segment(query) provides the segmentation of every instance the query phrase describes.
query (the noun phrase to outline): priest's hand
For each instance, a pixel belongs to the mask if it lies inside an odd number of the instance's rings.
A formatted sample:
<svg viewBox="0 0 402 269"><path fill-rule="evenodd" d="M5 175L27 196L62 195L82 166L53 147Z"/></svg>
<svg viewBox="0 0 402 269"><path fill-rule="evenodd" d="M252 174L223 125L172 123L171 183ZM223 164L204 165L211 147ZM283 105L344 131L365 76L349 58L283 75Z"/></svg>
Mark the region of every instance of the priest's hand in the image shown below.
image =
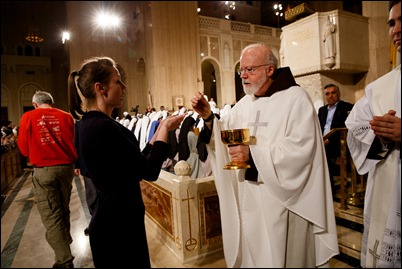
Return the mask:
<svg viewBox="0 0 402 269"><path fill-rule="evenodd" d="M211 114L212 113L209 102L204 97L203 93L199 92L197 92L191 100L191 103L193 108L203 119L207 119Z"/></svg>
<svg viewBox="0 0 402 269"><path fill-rule="evenodd" d="M374 132L374 134L378 136L382 143L386 144L388 143L401 141L401 118L396 116L396 110L390 110L382 116L374 116L370 122L371 128Z"/></svg>
<svg viewBox="0 0 402 269"><path fill-rule="evenodd" d="M249 160L249 147L250 146L241 144L239 145L229 145L229 154L231 158L231 161L246 162L250 161Z"/></svg>

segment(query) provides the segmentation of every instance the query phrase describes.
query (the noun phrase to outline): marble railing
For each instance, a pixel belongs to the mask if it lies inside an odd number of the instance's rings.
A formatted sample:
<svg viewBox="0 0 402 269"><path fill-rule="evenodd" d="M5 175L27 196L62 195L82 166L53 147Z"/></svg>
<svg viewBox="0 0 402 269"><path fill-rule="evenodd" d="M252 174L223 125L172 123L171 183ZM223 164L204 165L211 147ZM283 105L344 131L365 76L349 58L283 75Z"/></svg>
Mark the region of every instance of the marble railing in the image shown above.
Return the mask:
<svg viewBox="0 0 402 269"><path fill-rule="evenodd" d="M212 30L216 30L221 33L229 30L234 35L239 34L256 35L254 34L270 37L279 38L282 32L282 30L278 28L269 27L265 26L242 22L229 20L225 19L221 19L204 16L199 16L199 24L201 31L205 31L209 32Z"/></svg>
<svg viewBox="0 0 402 269"><path fill-rule="evenodd" d="M16 177L22 174L23 170L21 158L21 154L18 148L16 146L15 148L5 153L1 154L1 191L2 195L4 193L8 190L9 186Z"/></svg>
<svg viewBox="0 0 402 269"><path fill-rule="evenodd" d="M175 174L162 170L157 181L153 182L141 181L142 194L146 210L146 220L150 227L156 232L158 239L165 243L183 264L201 259L222 250L222 236L219 206L219 201L213 177L199 178L195 180L190 177L191 169L189 164L184 161L180 161L174 166Z"/></svg>
<svg viewBox="0 0 402 269"><path fill-rule="evenodd" d="M340 155L339 159L340 171L340 196L341 194L340 203L340 209L346 210L348 209L348 205L359 206L363 205L363 195L358 193L358 189L363 192L365 192L365 180L363 175L358 175L352 158L351 157L348 148L346 139L348 130L345 126L342 128L335 128L333 129L323 137L324 140L336 133L340 133ZM351 186L350 191L346 188L346 182L349 178Z"/></svg>

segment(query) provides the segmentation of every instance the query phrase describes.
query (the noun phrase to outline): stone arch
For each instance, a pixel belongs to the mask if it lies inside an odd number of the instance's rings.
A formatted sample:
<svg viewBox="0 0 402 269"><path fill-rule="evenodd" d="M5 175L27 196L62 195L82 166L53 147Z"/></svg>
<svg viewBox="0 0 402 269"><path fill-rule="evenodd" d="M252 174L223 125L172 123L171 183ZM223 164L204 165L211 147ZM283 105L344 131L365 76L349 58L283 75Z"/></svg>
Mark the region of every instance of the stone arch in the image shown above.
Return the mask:
<svg viewBox="0 0 402 269"><path fill-rule="evenodd" d="M20 108L22 113L23 113L28 110L32 109L32 98L35 92L38 91L42 91L44 90L42 86L36 83L29 82L22 85L19 90Z"/></svg>
<svg viewBox="0 0 402 269"><path fill-rule="evenodd" d="M8 106L9 101L10 93L9 89L2 83L1 86L1 104L2 108L4 106Z"/></svg>
<svg viewBox="0 0 402 269"><path fill-rule="evenodd" d="M204 57L201 62L202 79L204 86L204 92L210 99L212 96L217 104L217 107L222 107L221 92L221 87L222 81L221 77L220 66L218 62L215 58L209 57ZM215 79L215 82L212 80Z"/></svg>
<svg viewBox="0 0 402 269"><path fill-rule="evenodd" d="M1 119L8 120L9 118L9 112L10 96L10 92L8 88L3 84L1 84Z"/></svg>
<svg viewBox="0 0 402 269"><path fill-rule="evenodd" d="M34 56L33 53L33 49L31 45L27 45L25 46L24 55L27 56Z"/></svg>
<svg viewBox="0 0 402 269"><path fill-rule="evenodd" d="M41 56L40 48L39 47L35 47L34 51L35 51L34 55L38 57Z"/></svg>
<svg viewBox="0 0 402 269"><path fill-rule="evenodd" d="M240 61L238 60L235 65L235 75L234 73L235 79L234 77L235 81L236 101L237 103L245 94L243 89L242 82L240 77L241 76L237 74L237 71L240 67Z"/></svg>
<svg viewBox="0 0 402 269"><path fill-rule="evenodd" d="M20 45L18 45L17 48L17 55L22 56L24 55L23 51L23 47Z"/></svg>

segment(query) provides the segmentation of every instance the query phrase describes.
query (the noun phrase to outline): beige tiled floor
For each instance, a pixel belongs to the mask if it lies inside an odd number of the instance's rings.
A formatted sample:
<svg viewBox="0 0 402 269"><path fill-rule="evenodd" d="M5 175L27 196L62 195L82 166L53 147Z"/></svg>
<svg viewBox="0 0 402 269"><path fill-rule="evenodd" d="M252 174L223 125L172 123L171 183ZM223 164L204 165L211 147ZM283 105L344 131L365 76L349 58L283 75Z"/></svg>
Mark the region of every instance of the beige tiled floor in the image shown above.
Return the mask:
<svg viewBox="0 0 402 269"><path fill-rule="evenodd" d="M2 205L1 232L1 268L50 268L53 264L53 252L45 240L45 231L34 203L33 204L32 184L29 171L26 171L26 177L22 176L14 180L11 188L7 191L5 200ZM73 187L70 206L71 212L71 223L73 242L71 246L75 258L74 263L76 268L94 268L90 250L88 237L83 232L89 221L89 214L85 202L85 197L84 184L82 179L76 178L73 183ZM219 252L204 259L199 260L192 263L182 264L162 242L157 239L152 229L147 229L147 233L152 267L157 268L225 268L226 264L223 256L223 252ZM352 267L335 259L331 259L330 268L350 268Z"/></svg>
<svg viewBox="0 0 402 269"><path fill-rule="evenodd" d="M148 236L148 242L151 254L151 262L153 268L226 268L226 264L223 256L223 252L215 253L217 254L212 255L207 259L188 264L182 264L170 251L161 241L156 240L152 240L154 237L151 229L149 229ZM333 268L354 268L353 267L338 260L334 258L330 260L329 268Z"/></svg>

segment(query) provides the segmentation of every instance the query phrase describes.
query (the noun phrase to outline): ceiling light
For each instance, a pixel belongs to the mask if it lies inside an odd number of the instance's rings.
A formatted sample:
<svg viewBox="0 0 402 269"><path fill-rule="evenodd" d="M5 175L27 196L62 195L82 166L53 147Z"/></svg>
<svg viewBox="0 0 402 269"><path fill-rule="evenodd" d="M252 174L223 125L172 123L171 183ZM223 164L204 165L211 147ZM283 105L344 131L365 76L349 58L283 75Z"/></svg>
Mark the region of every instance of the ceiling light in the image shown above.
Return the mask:
<svg viewBox="0 0 402 269"><path fill-rule="evenodd" d="M40 37L38 34L32 33L28 33L28 34L25 38L27 41L35 43L39 43L44 41L44 38Z"/></svg>

